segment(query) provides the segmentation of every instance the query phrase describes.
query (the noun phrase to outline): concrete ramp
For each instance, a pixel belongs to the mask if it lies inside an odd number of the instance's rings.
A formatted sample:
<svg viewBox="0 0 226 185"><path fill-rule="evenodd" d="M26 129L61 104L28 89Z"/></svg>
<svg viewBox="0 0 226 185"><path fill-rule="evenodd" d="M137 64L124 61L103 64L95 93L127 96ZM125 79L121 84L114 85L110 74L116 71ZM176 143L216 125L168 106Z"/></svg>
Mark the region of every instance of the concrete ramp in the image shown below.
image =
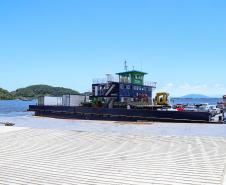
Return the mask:
<svg viewBox="0 0 226 185"><path fill-rule="evenodd" d="M152 184L157 185L219 185L223 184L224 172L226 161L226 138L196 137L147 136L124 135L105 133L95 133L68 131L62 131L38 129L22 129L0 134L0 185L6 185L11 184L15 185L36 184L42 185L46 184L51 185L116 185L148 185Z"/></svg>

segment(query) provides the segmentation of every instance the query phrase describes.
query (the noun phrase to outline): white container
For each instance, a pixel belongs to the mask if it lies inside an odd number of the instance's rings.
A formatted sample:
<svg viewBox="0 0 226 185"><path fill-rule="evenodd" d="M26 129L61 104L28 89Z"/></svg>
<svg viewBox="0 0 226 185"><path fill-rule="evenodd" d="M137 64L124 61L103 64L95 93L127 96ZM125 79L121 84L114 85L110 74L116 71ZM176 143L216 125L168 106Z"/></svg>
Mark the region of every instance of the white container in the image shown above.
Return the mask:
<svg viewBox="0 0 226 185"><path fill-rule="evenodd" d="M40 96L42 97L38 97L38 105L41 106L62 106L62 97L54 97L44 96Z"/></svg>
<svg viewBox="0 0 226 185"><path fill-rule="evenodd" d="M86 96L82 95L63 95L63 100L62 98L63 106L81 106L82 104L82 103L86 102L86 98L87 100Z"/></svg>

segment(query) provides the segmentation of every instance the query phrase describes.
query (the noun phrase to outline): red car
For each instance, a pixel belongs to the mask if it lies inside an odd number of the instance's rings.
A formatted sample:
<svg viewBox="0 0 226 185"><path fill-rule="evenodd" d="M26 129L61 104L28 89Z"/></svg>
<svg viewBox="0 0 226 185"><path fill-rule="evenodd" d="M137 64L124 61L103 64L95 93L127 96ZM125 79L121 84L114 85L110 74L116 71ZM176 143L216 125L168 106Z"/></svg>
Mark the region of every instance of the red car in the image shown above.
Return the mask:
<svg viewBox="0 0 226 185"><path fill-rule="evenodd" d="M182 105L177 105L176 108L177 111L182 111L180 112L184 111L184 106Z"/></svg>

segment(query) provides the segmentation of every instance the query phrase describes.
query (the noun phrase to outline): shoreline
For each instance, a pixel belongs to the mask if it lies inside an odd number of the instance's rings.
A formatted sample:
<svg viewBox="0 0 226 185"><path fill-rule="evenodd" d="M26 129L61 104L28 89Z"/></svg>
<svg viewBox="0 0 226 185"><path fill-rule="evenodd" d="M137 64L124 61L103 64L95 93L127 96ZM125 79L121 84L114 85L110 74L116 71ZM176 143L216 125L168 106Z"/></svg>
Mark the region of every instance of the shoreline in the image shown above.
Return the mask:
<svg viewBox="0 0 226 185"><path fill-rule="evenodd" d="M213 124L181 123L170 123L152 122L148 122L151 124L133 124L126 122L104 121L77 120L69 119L61 119L41 117L37 117L30 115L23 115L21 116L1 116L0 121L9 122L15 123L15 127L25 127L43 129L71 130L78 131L91 132L110 133L133 134L148 136L152 135L173 136L183 136L216 137L226 137L226 124Z"/></svg>

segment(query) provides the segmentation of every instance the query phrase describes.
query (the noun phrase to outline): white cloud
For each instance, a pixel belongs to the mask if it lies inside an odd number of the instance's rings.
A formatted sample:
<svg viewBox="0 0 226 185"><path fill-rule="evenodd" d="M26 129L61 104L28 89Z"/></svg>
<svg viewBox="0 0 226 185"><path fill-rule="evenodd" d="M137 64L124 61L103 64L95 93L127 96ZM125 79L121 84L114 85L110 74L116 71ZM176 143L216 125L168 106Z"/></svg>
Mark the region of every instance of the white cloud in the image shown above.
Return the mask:
<svg viewBox="0 0 226 185"><path fill-rule="evenodd" d="M168 87L174 87L174 84L173 83L169 83L165 85Z"/></svg>
<svg viewBox="0 0 226 185"><path fill-rule="evenodd" d="M214 84L215 88L224 88L224 85L222 84L215 84L215 86Z"/></svg>

